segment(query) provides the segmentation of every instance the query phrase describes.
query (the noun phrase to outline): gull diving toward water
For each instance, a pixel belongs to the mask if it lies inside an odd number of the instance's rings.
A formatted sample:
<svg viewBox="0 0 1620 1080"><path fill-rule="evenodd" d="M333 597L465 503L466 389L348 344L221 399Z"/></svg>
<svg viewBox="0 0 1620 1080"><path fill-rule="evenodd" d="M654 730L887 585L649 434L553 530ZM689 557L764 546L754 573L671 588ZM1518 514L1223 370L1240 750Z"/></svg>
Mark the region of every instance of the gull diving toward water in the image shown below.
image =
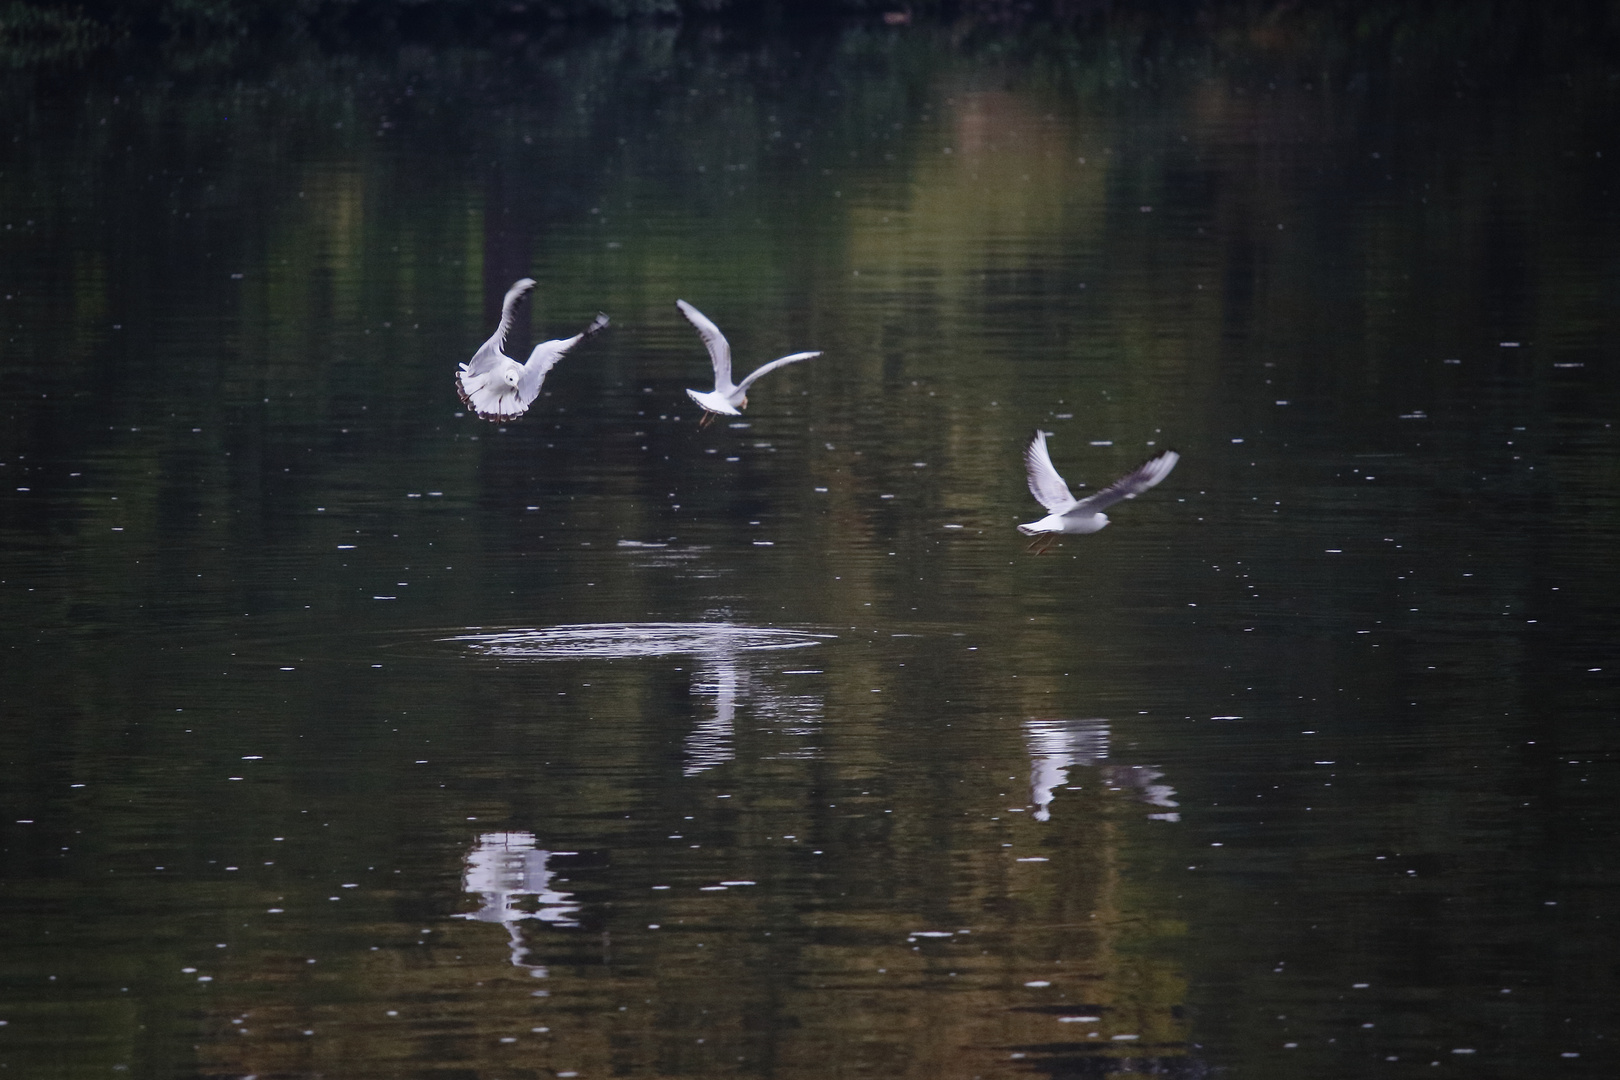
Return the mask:
<svg viewBox="0 0 1620 1080"><path fill-rule="evenodd" d="M1039 521L1017 525L1020 533L1037 538L1029 548L1043 554L1058 534L1087 534L1097 532L1110 523L1102 510L1120 501L1133 498L1162 481L1176 465L1180 456L1175 450L1168 450L1146 462L1130 473L1083 499L1076 499L1053 465L1046 446L1047 432L1037 430L1026 445L1024 455L1031 494L1051 513Z"/></svg>
<svg viewBox="0 0 1620 1080"><path fill-rule="evenodd" d="M522 416L537 396L546 374L569 350L608 325L608 316L600 313L585 330L571 338L552 340L535 345L526 363L520 364L503 352L505 339L512 323L516 306L535 285L534 279L524 278L514 283L505 295L499 323L493 336L480 347L469 362L461 364L456 377L457 391L465 406L483 420L501 422Z"/></svg>
<svg viewBox="0 0 1620 1080"><path fill-rule="evenodd" d="M687 389L689 396L706 411L700 426L706 426L718 414L737 416L747 405L747 388L762 376L777 368L821 355L819 351L790 354L764 364L749 375L739 384L733 384L729 343L715 324L695 308L683 300L676 300L677 306L698 331L709 351L715 374L715 390L708 393Z"/></svg>

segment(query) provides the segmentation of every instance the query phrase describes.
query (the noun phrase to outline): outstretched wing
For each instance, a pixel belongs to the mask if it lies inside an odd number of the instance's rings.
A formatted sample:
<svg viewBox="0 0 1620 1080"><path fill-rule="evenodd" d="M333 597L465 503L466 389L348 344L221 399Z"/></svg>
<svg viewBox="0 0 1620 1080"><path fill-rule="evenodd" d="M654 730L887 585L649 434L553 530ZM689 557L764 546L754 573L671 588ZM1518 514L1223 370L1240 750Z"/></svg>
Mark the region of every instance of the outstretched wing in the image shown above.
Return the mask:
<svg viewBox="0 0 1620 1080"><path fill-rule="evenodd" d="M1065 482L1053 466L1046 444L1047 433L1037 429L1026 445L1024 454L1029 490L1036 500L1051 513L1064 513L1073 507L1076 501Z"/></svg>
<svg viewBox="0 0 1620 1080"><path fill-rule="evenodd" d="M677 299L676 304L679 309L698 331L710 353L715 375L716 389L728 393L735 388L731 381L731 355L728 341L715 324L694 307L683 300Z"/></svg>
<svg viewBox="0 0 1620 1080"><path fill-rule="evenodd" d="M780 367L796 362L816 357L822 354L818 351L812 351L793 354L779 358L761 366L750 374L737 386L738 390L745 391L754 382L764 375Z"/></svg>
<svg viewBox="0 0 1620 1080"><path fill-rule="evenodd" d="M1172 449L1167 451L1146 462L1133 471L1077 503L1073 512L1095 513L1122 500L1132 498L1161 482L1171 471L1179 460L1180 454Z"/></svg>
<svg viewBox="0 0 1620 1080"><path fill-rule="evenodd" d="M536 344L522 370L517 388L520 402L526 408L536 397L546 374L566 353L581 342L598 333L609 325L609 318L600 312L589 326L571 338L553 340Z"/></svg>
<svg viewBox="0 0 1620 1080"><path fill-rule="evenodd" d="M477 350L470 361L462 366L462 370L472 375L483 375L495 368L504 357L505 340L512 323L516 306L537 283L531 278L523 278L514 283L507 292L503 300L500 320L494 334Z"/></svg>

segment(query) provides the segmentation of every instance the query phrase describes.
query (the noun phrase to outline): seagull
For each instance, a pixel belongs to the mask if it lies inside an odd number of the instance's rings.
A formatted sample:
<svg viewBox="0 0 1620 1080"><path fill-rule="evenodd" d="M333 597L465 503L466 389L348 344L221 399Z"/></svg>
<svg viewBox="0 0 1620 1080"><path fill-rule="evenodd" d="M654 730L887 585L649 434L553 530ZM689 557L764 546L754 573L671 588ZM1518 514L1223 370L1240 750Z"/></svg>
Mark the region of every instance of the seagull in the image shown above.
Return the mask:
<svg viewBox="0 0 1620 1080"><path fill-rule="evenodd" d="M732 384L730 345L715 324L694 307L683 300L677 300L676 305L697 330L707 346L715 371L715 390L707 393L688 389L687 394L706 411L700 426L707 426L716 414L736 416L747 406L746 392L749 386L768 372L785 365L819 356L819 351L797 353L781 357L759 367L738 384Z"/></svg>
<svg viewBox="0 0 1620 1080"><path fill-rule="evenodd" d="M456 377L457 391L464 405L481 419L496 423L521 417L537 397L545 375L570 349L609 325L609 318L600 312L585 330L571 338L552 340L535 345L526 363L520 364L503 352L505 339L512 322L516 306L537 283L531 278L523 278L514 283L505 294L500 320L495 332L477 351L469 362L461 364Z"/></svg>
<svg viewBox="0 0 1620 1080"><path fill-rule="evenodd" d="M1047 432L1036 430L1026 446L1024 454L1030 492L1050 513L1039 521L1018 525L1018 530L1025 535L1037 537L1029 548L1042 554L1058 534L1091 534L1110 524L1104 509L1120 501L1133 498L1162 481L1176 465L1180 456L1175 450L1168 450L1146 462L1130 473L1083 499L1076 499L1053 465L1046 446Z"/></svg>

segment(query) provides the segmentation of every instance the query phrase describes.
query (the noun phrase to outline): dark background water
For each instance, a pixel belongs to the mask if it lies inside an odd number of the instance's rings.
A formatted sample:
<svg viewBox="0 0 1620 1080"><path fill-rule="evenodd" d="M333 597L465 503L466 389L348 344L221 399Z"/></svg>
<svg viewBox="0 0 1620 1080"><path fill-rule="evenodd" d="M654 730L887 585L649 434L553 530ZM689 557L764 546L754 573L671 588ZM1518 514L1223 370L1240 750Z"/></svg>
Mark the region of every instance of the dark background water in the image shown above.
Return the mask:
<svg viewBox="0 0 1620 1080"><path fill-rule="evenodd" d="M0 1066L10 1076L628 1076L1613 1075L1620 891L1615 857L1620 230L1614 23L1433 7L1367 28L1326 8L1173 24L1123 15L1062 32L862 23L785 33L712 21L335 49L304 41L220 50L135 44L85 61L13 62L0 87ZM614 326L559 364L527 417L499 427L463 415L451 375L489 333L508 284L538 278L512 351L609 312ZM1013 525L1034 518L1019 449L1039 425L1070 482L1103 483L1169 445L1185 455L1173 475L1099 532L1031 557ZM709 365L675 298L709 313L747 366L793 350L825 353L759 382L743 419L702 429L683 388L704 385Z"/></svg>

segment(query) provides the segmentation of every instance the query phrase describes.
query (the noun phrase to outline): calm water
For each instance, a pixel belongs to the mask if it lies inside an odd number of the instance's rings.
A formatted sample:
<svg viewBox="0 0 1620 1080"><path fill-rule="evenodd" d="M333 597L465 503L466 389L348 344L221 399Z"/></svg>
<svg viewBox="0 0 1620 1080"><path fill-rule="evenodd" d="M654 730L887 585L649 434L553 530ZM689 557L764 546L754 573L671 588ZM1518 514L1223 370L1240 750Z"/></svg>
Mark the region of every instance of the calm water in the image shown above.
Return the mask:
<svg viewBox="0 0 1620 1080"><path fill-rule="evenodd" d="M644 27L565 44L117 64L0 77L0 1074L21 1077L573 1077L1612 1076L1620 1066L1620 874L1616 865L1620 277L1620 69L1576 50L1551 61L1501 35L1357 46L1260 34L1156 42L1130 34L961 48L923 27L772 41ZM451 375L489 333L505 287L538 278L512 351L610 313L613 327L562 361L526 418L498 427L462 414ZM1013 525L1034 519L1019 449L1038 425L1070 482L1104 483L1167 446L1185 455L1164 485L1115 511L1113 527L1030 557ZM674 299L694 302L727 331L742 367L794 350L825 351L756 385L745 417L702 429L683 388L706 386L707 358Z"/></svg>

